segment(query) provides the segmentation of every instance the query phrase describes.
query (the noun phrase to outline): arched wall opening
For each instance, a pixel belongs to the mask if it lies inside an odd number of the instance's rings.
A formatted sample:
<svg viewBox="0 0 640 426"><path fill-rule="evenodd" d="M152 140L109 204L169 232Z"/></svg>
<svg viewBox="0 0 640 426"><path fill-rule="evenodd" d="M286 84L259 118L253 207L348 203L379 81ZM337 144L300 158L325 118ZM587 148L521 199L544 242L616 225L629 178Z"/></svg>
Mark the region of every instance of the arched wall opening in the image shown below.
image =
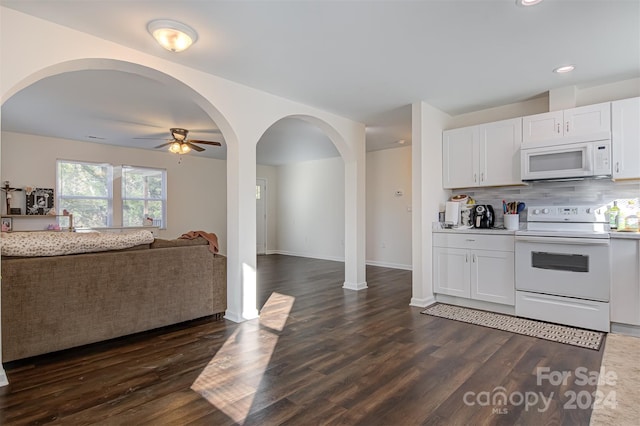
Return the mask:
<svg viewBox="0 0 640 426"><path fill-rule="evenodd" d="M220 237L222 251L226 243L226 192L226 161L206 158L195 158L198 162L197 166L189 170L188 158L178 166L178 156L161 151L151 151L118 146L111 146L83 141L5 132L2 128L3 136L0 140L0 154L5 166L0 171L5 180L11 180L13 185L23 186L35 183L44 187L55 188L55 163L58 158L70 160L93 162L106 162L116 165L127 164L144 167L161 168L168 171L168 185L169 203L173 203L176 208L168 212L168 221L174 223L170 234L166 234L167 230L160 230L161 238L174 238L191 230L202 229L217 233ZM104 71L134 74L175 87L182 91L205 111L220 130L224 137L227 145L237 144L237 139L230 125L217 108L195 90L177 79L162 72L140 65L116 60L94 59L83 59L56 64L28 76L12 87L3 95L0 107L5 108L11 99L25 89L45 79L68 73L81 73L87 71ZM195 216L198 209L190 209L188 204L193 197L189 197L184 189L188 185L191 192L212 195L211 186L216 185L217 198L223 200L216 208L216 218L210 221L205 210L192 226L182 222L184 216ZM219 181L204 182L211 177L207 174L198 176L200 180L192 179L197 171L209 167L219 169L212 173ZM25 161L15 157L16 154L26 154L30 152L31 156L27 160L29 167L24 167ZM17 181L14 172L18 168L29 169ZM178 174L186 171L191 178L186 179ZM47 167L42 167L34 161L47 163ZM46 183L40 180L44 174L47 178ZM5 167L10 162L16 163L11 167ZM209 210L208 215L215 214ZM24 143L24 147L17 147Z"/></svg>
<svg viewBox="0 0 640 426"><path fill-rule="evenodd" d="M358 198L346 196L354 191L354 181L346 181L347 173L352 172L357 156L337 130L324 120L307 114L292 114L281 118L270 125L262 135L256 145L257 184L267 184L266 207L261 200L256 200L256 232L257 252L260 253L261 236L266 239L264 250L266 254L275 253L345 262L345 288L358 290L366 287L363 270L358 286L349 279L357 275L353 254L347 251L347 238L355 238L347 225L347 219L357 208ZM261 222L264 212L267 216L262 227Z"/></svg>

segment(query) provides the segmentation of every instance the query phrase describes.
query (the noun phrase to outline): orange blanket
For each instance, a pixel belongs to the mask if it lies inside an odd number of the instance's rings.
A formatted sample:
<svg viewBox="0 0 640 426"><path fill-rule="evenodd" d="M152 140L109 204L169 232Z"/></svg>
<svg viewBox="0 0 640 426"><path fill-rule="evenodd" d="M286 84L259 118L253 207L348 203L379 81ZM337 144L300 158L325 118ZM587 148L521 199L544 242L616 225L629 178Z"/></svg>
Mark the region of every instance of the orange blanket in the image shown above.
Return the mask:
<svg viewBox="0 0 640 426"><path fill-rule="evenodd" d="M215 233L210 233L203 231L190 231L187 233L183 234L178 238L183 239L194 239L200 237L202 237L208 241L209 245L209 249L214 253L218 253L219 251L218 243L218 239Z"/></svg>

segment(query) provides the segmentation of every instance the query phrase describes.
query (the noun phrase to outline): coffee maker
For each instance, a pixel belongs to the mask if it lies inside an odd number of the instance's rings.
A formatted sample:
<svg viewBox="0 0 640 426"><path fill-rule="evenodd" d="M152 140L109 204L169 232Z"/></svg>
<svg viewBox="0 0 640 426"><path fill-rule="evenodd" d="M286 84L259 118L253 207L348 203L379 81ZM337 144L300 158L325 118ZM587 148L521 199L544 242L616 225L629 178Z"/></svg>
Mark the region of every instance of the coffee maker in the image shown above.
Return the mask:
<svg viewBox="0 0 640 426"><path fill-rule="evenodd" d="M485 205L479 204L474 207L473 212L473 224L474 228L494 228L495 216L493 208L491 205Z"/></svg>

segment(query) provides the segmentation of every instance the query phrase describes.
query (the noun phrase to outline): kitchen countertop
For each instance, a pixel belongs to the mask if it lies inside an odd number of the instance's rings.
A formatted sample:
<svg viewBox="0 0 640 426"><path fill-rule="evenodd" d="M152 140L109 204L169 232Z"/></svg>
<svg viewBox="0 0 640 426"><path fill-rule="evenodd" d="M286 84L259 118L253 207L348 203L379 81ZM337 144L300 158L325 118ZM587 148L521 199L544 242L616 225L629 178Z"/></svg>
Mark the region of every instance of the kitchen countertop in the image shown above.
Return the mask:
<svg viewBox="0 0 640 426"><path fill-rule="evenodd" d="M482 228L448 228L450 229L440 228L438 221L432 225L432 232L437 233L449 233L472 234L502 235L515 235L516 230L508 230L504 228L488 228L490 229Z"/></svg>
<svg viewBox="0 0 640 426"><path fill-rule="evenodd" d="M505 235L515 235L515 231L502 228L492 228L488 229L476 228L441 228L439 223L435 222L432 227L432 233L448 233L471 234ZM640 232L624 232L613 231L609 233L611 238L626 239L633 239L640 240ZM523 224L521 224L521 229L525 229Z"/></svg>
<svg viewBox="0 0 640 426"><path fill-rule="evenodd" d="M640 232L627 232L623 231L619 232L618 231L614 231L610 232L610 238L629 239L635 239L640 240Z"/></svg>

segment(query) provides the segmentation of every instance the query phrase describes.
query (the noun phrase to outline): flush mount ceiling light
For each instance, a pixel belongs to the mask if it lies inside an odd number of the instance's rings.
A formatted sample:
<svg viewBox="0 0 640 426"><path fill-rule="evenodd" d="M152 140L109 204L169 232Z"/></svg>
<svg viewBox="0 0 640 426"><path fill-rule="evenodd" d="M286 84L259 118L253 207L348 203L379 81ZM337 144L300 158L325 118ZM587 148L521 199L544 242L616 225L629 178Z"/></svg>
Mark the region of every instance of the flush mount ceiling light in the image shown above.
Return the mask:
<svg viewBox="0 0 640 426"><path fill-rule="evenodd" d="M197 34L193 29L186 25L176 21L165 19L160 19L149 22L147 26L148 31L164 49L174 52L180 52L187 49L190 46L197 41Z"/></svg>
<svg viewBox="0 0 640 426"><path fill-rule="evenodd" d="M516 4L520 6L532 6L541 2L543 0L516 0Z"/></svg>
<svg viewBox="0 0 640 426"><path fill-rule="evenodd" d="M575 67L574 65L565 65L567 66L562 66L557 68L552 71L555 73L561 74L563 73L567 73L572 71L576 68Z"/></svg>

